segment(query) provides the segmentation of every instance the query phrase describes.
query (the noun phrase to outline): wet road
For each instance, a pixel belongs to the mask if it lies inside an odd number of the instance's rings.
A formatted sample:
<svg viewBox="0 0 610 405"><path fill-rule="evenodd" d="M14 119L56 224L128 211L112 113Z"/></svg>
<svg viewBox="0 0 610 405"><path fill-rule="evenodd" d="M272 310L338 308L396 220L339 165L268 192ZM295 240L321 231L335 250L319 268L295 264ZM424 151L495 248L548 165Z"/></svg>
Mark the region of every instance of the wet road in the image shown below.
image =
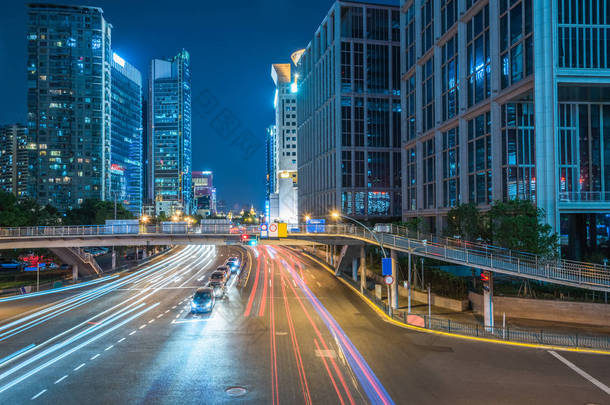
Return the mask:
<svg viewBox="0 0 610 405"><path fill-rule="evenodd" d="M604 392L610 384L610 357L570 353L554 354L544 350L508 347L413 332L384 322L360 298L317 263L289 248L188 246L102 284L67 292L0 303L0 403L99 404L117 403L142 404L290 403L357 404L364 403L431 404L446 403L483 404L544 403L561 404L610 403L610 392ZM190 298L197 287L205 285L212 271L232 255L242 258L243 271L229 280L227 295L218 301L211 315L190 315Z"/></svg>

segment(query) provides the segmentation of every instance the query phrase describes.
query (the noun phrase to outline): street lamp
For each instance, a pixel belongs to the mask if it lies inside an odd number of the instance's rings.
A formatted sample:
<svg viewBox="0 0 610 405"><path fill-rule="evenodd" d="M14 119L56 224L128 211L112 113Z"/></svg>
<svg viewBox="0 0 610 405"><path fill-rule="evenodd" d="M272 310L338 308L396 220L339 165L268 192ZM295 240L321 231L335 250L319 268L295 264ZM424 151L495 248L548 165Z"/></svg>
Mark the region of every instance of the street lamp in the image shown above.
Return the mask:
<svg viewBox="0 0 610 405"><path fill-rule="evenodd" d="M143 214L140 218L140 222L143 224L149 223L147 222L151 219L145 214Z"/></svg>
<svg viewBox="0 0 610 405"><path fill-rule="evenodd" d="M306 222L310 221L311 217L309 215L305 215L304 219L305 219Z"/></svg>
<svg viewBox="0 0 610 405"><path fill-rule="evenodd" d="M353 222L361 226L371 233L371 234L375 240L376 240L380 247L382 251L384 258L387 258L387 255L382 243L378 238L375 231L374 231L359 221L355 219L348 216L344 215L337 211L332 211L330 215L333 219L337 220L340 218L344 218Z"/></svg>

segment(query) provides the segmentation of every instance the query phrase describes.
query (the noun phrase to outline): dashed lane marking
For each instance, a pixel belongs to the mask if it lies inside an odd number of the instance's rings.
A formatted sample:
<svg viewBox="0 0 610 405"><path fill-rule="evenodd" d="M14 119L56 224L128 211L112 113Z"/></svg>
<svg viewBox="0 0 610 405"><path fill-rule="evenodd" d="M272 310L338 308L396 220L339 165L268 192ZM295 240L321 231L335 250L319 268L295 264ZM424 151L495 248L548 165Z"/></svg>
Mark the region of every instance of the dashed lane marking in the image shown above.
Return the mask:
<svg viewBox="0 0 610 405"><path fill-rule="evenodd" d="M36 399L42 395L48 390L46 389L44 389L37 394L32 397L31 400L35 400Z"/></svg>
<svg viewBox="0 0 610 405"><path fill-rule="evenodd" d="M136 333L138 331L135 330L133 331L128 335L130 336Z"/></svg>
<svg viewBox="0 0 610 405"><path fill-rule="evenodd" d="M54 384L58 384L59 383L68 377L68 375L64 375L64 376L55 381Z"/></svg>
<svg viewBox="0 0 610 405"><path fill-rule="evenodd" d="M139 327L140 330L146 327L146 324L142 325Z"/></svg>
<svg viewBox="0 0 610 405"><path fill-rule="evenodd" d="M107 351L113 348L114 346L115 345L111 345L107 347L104 351Z"/></svg>
<svg viewBox="0 0 610 405"><path fill-rule="evenodd" d="M123 342L126 338L124 337L122 338L121 339L116 342L119 343Z"/></svg>
<svg viewBox="0 0 610 405"><path fill-rule="evenodd" d="M100 356L100 353L99 353L95 355L90 358L90 360L93 360Z"/></svg>
<svg viewBox="0 0 610 405"><path fill-rule="evenodd" d="M75 368L74 367L74 371L77 371L81 368L85 366L85 363L81 363L80 365Z"/></svg>

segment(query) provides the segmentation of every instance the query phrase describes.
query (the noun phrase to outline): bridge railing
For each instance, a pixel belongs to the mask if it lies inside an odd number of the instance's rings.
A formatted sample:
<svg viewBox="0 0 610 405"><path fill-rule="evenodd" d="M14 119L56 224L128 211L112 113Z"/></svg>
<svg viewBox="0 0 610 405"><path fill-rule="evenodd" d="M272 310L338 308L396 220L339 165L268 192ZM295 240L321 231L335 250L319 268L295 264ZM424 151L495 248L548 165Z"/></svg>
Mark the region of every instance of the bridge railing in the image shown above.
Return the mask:
<svg viewBox="0 0 610 405"><path fill-rule="evenodd" d="M383 224L377 227L379 232L366 230L362 227L350 224L337 224L315 229L324 232L319 236L331 235L356 236L376 244L377 238L385 246L405 249L414 253L449 260L457 263L475 267L492 269L521 276L610 290L610 273L606 267L597 264L551 259L531 254L482 244L463 241L458 239L413 232L403 227ZM177 234L188 235L238 235L243 232L257 235L260 231L257 225L238 228L226 224L196 225L189 225L181 223L130 226L120 225L106 225L0 228L0 237L26 238L31 237L39 237L132 235L136 234L157 235ZM288 234L306 234L313 229L306 225L290 225ZM313 235L320 233L309 233Z"/></svg>
<svg viewBox="0 0 610 405"><path fill-rule="evenodd" d="M345 224L324 226L324 234L340 234L358 236L375 244L378 239L384 246L398 248L429 257L436 257L478 268L487 268L519 276L566 283L587 287L610 289L610 271L605 267L597 264L545 258L537 255L481 244L466 242L451 238L442 238L430 235L418 234L419 238L413 238L411 233L403 228L392 226L385 227L379 232L371 232L359 226ZM307 232L307 227L299 227L299 231Z"/></svg>

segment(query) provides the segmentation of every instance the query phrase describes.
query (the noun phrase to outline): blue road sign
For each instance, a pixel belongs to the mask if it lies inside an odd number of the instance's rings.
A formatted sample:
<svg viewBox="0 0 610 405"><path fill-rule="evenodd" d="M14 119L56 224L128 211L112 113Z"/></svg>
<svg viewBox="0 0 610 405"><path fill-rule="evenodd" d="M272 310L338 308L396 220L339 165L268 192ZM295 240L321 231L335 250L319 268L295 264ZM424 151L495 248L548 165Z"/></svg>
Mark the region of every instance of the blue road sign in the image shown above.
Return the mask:
<svg viewBox="0 0 610 405"><path fill-rule="evenodd" d="M384 276L388 275L392 275L392 259L390 258L382 258L382 275Z"/></svg>

